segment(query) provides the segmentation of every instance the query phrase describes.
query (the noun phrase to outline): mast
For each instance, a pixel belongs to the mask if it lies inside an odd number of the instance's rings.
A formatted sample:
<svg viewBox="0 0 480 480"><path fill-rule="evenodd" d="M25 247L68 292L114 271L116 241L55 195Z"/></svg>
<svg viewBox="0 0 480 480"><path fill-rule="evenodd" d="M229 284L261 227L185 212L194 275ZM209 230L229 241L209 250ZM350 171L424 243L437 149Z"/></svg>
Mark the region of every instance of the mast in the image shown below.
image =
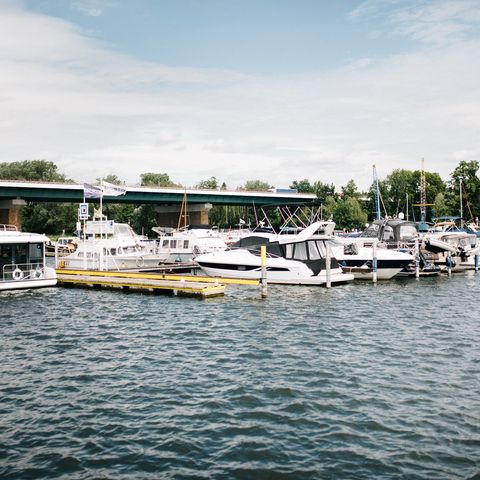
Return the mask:
<svg viewBox="0 0 480 480"><path fill-rule="evenodd" d="M426 221L426 183L424 165L424 159L423 157L421 162L420 189L420 205L421 221L424 222Z"/></svg>
<svg viewBox="0 0 480 480"><path fill-rule="evenodd" d="M462 178L459 178L459 185L460 203L460 222L462 228L463 226L463 207L462 182Z"/></svg>
<svg viewBox="0 0 480 480"><path fill-rule="evenodd" d="M379 197L379 190L378 179L375 165L373 165L373 169L374 187L374 191L375 209L377 220L381 220L380 206Z"/></svg>

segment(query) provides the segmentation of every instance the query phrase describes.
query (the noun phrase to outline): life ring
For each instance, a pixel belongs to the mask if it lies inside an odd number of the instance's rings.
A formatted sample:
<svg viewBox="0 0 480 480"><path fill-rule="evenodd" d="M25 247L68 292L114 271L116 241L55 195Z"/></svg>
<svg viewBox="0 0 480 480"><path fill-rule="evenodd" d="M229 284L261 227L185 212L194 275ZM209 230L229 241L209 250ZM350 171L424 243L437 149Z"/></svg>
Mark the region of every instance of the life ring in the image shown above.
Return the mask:
<svg viewBox="0 0 480 480"><path fill-rule="evenodd" d="M23 279L24 275L23 271L21 270L18 267L12 272L12 276L15 281L17 281Z"/></svg>
<svg viewBox="0 0 480 480"><path fill-rule="evenodd" d="M33 278L38 280L43 278L43 273L40 269L36 269L33 274Z"/></svg>
<svg viewBox="0 0 480 480"><path fill-rule="evenodd" d="M145 259L141 256L139 256L138 258L137 256L136 263L137 267L143 267L145 263L144 260Z"/></svg>

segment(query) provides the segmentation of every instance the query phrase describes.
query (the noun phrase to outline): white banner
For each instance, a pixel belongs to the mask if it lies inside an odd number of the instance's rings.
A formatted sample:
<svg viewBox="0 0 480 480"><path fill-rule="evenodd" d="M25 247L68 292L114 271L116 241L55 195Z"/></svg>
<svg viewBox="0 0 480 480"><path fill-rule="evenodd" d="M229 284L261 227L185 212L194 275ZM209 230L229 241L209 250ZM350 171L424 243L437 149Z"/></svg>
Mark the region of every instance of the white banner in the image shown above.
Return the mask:
<svg viewBox="0 0 480 480"><path fill-rule="evenodd" d="M106 182L102 180L101 185L101 189L103 193L103 195L108 196L116 196L123 195L126 193L126 189L123 187L119 186Z"/></svg>

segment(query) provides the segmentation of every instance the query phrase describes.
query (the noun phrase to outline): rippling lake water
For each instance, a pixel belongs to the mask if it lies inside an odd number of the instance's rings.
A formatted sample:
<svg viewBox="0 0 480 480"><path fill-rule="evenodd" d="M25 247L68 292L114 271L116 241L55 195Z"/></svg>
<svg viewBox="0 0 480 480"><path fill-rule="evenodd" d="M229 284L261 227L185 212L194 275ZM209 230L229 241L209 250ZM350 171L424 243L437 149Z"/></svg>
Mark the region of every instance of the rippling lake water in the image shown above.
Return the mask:
<svg viewBox="0 0 480 480"><path fill-rule="evenodd" d="M5 293L0 296L0 479L155 479L159 478L322 479L480 479L480 273L456 276L416 280L396 280L375 285L361 282L334 288L269 286L269 298L261 300L258 288L228 286L226 297L206 300L77 289L54 289Z"/></svg>

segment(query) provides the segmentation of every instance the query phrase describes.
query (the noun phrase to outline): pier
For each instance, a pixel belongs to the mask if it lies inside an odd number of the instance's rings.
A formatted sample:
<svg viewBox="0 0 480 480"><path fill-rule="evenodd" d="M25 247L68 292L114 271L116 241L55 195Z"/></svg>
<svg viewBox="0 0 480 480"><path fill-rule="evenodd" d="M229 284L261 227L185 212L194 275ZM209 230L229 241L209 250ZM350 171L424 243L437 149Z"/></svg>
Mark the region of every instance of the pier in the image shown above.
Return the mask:
<svg viewBox="0 0 480 480"><path fill-rule="evenodd" d="M73 270L57 269L58 285L69 287L74 286L96 288L120 289L124 291L138 291L204 298L214 297L224 295L226 284L259 285L259 281L254 280L222 279L189 275L175 275L125 272Z"/></svg>

